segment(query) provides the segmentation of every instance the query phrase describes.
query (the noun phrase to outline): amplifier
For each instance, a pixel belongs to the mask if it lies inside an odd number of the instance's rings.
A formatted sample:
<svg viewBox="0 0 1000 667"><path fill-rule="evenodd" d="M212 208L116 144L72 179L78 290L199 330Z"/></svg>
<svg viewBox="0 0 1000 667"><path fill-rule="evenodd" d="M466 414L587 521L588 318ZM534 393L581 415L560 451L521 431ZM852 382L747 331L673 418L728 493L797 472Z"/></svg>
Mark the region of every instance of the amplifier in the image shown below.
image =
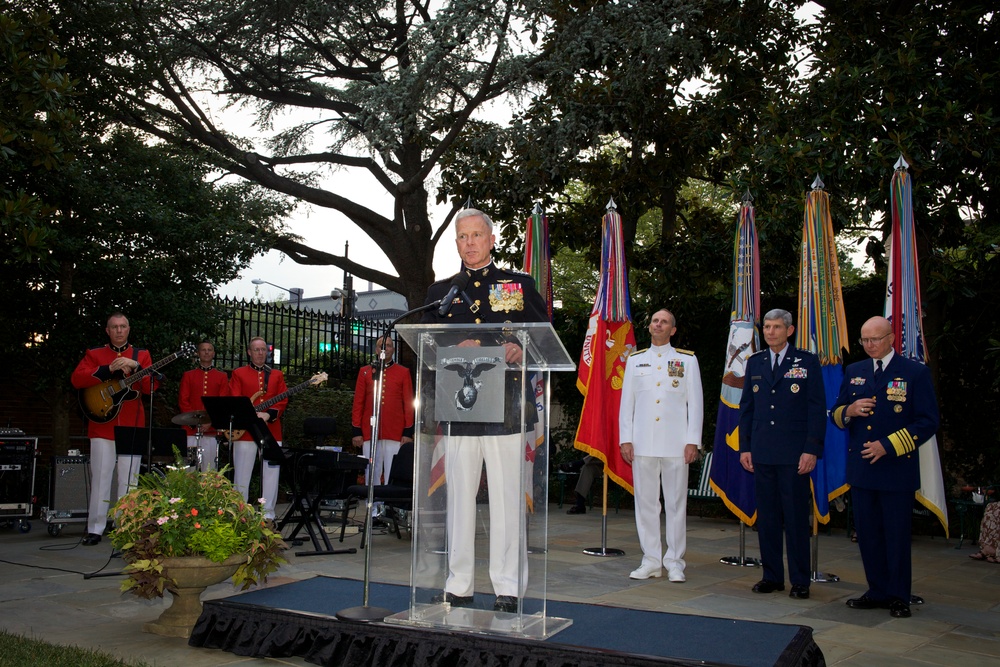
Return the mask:
<svg viewBox="0 0 1000 667"><path fill-rule="evenodd" d="M37 445L37 438L25 438L5 437L0 439L0 517L30 517L33 513L35 465L35 453Z"/></svg>
<svg viewBox="0 0 1000 667"><path fill-rule="evenodd" d="M89 495L91 479L89 461L89 456L57 456L52 459L49 512L59 519L72 518L84 518L88 515Z"/></svg>

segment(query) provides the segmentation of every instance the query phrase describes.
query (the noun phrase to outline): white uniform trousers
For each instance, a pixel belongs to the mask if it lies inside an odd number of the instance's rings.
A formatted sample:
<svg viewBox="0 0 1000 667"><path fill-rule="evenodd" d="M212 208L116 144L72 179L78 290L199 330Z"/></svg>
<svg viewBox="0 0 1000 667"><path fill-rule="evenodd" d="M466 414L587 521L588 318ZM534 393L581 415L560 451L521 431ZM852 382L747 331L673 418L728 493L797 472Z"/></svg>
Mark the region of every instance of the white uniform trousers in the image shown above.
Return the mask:
<svg viewBox="0 0 1000 667"><path fill-rule="evenodd" d="M474 587L476 498L484 459L488 483L490 522L489 572L495 595L522 597L527 584L527 563L524 532L524 517L521 506L521 463L524 457L524 443L520 434L496 436L450 436L447 441L445 460L447 502L448 574L443 590L457 596L473 596ZM519 563L522 559L526 567L519 578Z"/></svg>
<svg viewBox="0 0 1000 667"><path fill-rule="evenodd" d="M211 470L217 470L218 444L215 435L208 436L202 435L200 442L200 446L202 450L200 458L201 462L199 470L203 472ZM193 457L191 460L196 461L195 454L195 449L199 444L197 436L189 435L187 441L189 455Z"/></svg>
<svg viewBox="0 0 1000 667"><path fill-rule="evenodd" d="M252 476L254 466L258 460L259 449L256 443L252 441L236 441L233 451L234 485L244 499L250 501L248 497L250 480ZM280 472L280 464L265 462L263 467L262 490L262 496L265 508L265 519L275 519L275 508ZM282 442L278 440L278 445L281 446ZM255 505L258 499L253 499Z"/></svg>
<svg viewBox="0 0 1000 667"><path fill-rule="evenodd" d="M370 470L375 469L375 485L388 484L392 462L395 456L399 451L401 445L399 441L380 439L376 451L376 458L374 462L374 466L370 466L366 469L365 476L365 483L369 484ZM370 440L363 441L363 457L370 459L370 454L371 444Z"/></svg>
<svg viewBox="0 0 1000 667"><path fill-rule="evenodd" d="M637 531L643 555L642 564L646 566L662 566L668 569L679 568L682 572L686 564L683 558L686 551L686 516L688 469L683 457L658 457L636 456L632 464L636 511L635 512ZM661 488L664 497L666 553L663 554L659 527L660 507L659 495Z"/></svg>
<svg viewBox="0 0 1000 667"><path fill-rule="evenodd" d="M116 456L115 443L112 439L92 438L90 442L90 457L91 485L88 512L87 533L102 535L107 525L108 514L113 501L125 494L130 486L135 486L140 470L141 456ZM117 459L117 493L113 500L111 496L112 479L115 473L116 457Z"/></svg>

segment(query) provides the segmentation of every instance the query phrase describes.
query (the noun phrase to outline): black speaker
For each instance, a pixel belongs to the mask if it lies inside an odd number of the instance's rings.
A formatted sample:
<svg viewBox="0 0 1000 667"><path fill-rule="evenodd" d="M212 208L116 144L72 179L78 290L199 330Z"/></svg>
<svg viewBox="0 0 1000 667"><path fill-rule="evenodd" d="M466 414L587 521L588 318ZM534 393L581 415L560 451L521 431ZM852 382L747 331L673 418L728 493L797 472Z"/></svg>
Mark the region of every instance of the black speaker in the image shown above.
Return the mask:
<svg viewBox="0 0 1000 667"><path fill-rule="evenodd" d="M33 512L35 464L35 455L37 444L37 438L11 437L0 439L0 517L30 517Z"/></svg>
<svg viewBox="0 0 1000 667"><path fill-rule="evenodd" d="M88 512L90 482L89 456L57 456L53 458L51 473L51 494L49 510L61 518L69 518L86 517Z"/></svg>

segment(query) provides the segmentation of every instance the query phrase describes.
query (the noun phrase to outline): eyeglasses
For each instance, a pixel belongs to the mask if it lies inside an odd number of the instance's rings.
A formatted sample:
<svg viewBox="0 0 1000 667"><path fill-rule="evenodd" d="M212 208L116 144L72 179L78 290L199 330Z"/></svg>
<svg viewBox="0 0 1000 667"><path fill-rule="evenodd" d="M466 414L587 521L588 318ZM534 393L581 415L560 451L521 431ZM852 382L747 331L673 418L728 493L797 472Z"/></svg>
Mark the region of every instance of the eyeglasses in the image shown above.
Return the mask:
<svg viewBox="0 0 1000 667"><path fill-rule="evenodd" d="M871 344L873 345L879 342L886 337L892 335L891 332L875 338L860 338L859 343L863 346Z"/></svg>

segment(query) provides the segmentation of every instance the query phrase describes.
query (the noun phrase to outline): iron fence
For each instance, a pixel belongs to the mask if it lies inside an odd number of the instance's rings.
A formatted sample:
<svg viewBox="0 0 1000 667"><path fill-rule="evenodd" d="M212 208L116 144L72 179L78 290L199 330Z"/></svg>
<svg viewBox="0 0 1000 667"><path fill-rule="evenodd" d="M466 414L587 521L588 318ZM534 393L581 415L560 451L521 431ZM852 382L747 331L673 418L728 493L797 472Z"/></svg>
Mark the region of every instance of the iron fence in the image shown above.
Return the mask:
<svg viewBox="0 0 1000 667"><path fill-rule="evenodd" d="M288 376L305 379L318 372L328 372L330 385L341 383L353 389L358 369L371 361L374 353L374 339L386 331L387 321L371 319L347 318L306 308L302 309L290 304L260 302L225 298L219 300L222 317L219 335L215 343L217 352L216 363L218 367L228 370L247 364L246 350L251 339L258 336L263 338L270 347L268 363Z"/></svg>

